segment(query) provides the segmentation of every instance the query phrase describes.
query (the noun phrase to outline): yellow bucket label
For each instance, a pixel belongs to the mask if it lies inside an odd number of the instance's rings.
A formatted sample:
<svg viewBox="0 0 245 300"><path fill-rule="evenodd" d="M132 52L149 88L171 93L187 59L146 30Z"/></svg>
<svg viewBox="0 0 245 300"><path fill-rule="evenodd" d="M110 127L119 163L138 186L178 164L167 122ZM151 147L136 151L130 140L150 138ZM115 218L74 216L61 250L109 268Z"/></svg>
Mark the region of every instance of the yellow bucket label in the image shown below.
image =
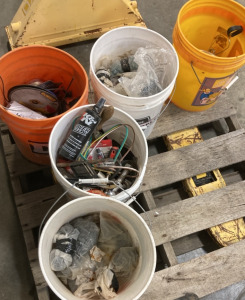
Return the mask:
<svg viewBox="0 0 245 300"><path fill-rule="evenodd" d="M193 102L192 101L192 106L201 106L213 104L222 93L232 80L235 76L234 72L233 74L225 77L217 78L211 78L205 77L201 85L201 86L196 95Z"/></svg>

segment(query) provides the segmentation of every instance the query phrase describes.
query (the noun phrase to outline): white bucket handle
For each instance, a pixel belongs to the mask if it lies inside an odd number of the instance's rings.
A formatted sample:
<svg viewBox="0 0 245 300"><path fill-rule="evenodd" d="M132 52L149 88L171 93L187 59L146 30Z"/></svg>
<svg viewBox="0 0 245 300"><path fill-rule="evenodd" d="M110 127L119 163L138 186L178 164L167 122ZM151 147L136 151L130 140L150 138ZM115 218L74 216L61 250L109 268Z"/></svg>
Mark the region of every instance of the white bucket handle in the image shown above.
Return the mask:
<svg viewBox="0 0 245 300"><path fill-rule="evenodd" d="M167 108L171 102L173 98L174 93L175 93L176 88L176 84L175 82L174 87L172 91L171 95L168 102L165 107L163 107L159 114L158 113L157 117L158 119Z"/></svg>

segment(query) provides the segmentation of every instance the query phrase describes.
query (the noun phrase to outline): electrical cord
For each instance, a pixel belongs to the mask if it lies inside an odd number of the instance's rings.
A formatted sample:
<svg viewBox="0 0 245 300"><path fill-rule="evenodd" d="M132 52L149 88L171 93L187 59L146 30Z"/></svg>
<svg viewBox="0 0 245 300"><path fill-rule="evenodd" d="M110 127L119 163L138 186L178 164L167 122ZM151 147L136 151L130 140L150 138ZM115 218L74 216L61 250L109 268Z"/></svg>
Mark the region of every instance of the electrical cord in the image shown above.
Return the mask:
<svg viewBox="0 0 245 300"><path fill-rule="evenodd" d="M114 126L107 131L98 138L88 145L87 149L82 153L87 160L87 157L93 153L101 141L108 135L114 131L124 125L122 124L118 124ZM95 145L91 150L89 153L90 148L94 145L95 143Z"/></svg>
<svg viewBox="0 0 245 300"><path fill-rule="evenodd" d="M120 161L121 163L124 159L132 149L135 141L135 133L134 129L131 125L127 124L125 125L129 127L130 127L133 133L133 137L132 142L130 146L126 152L122 157L121 159L120 157Z"/></svg>
<svg viewBox="0 0 245 300"><path fill-rule="evenodd" d="M120 153L121 153L122 149L124 146L128 137L128 128L125 124L124 126L126 130L126 133L123 141L120 147L115 156L114 161L115 162L116 162L118 158Z"/></svg>
<svg viewBox="0 0 245 300"><path fill-rule="evenodd" d="M135 141L135 132L132 126L128 124L119 124L114 126L103 134L89 145L81 155L81 156L85 157L86 160L87 158L87 157L93 153L101 141L102 140L108 135L113 132L117 129L123 126L125 126L126 130L126 134L122 143L114 159L115 162L118 158L128 138L128 128L129 126L132 130L133 134L133 138L132 142L130 146L124 155L120 159L121 162L132 149L133 145ZM89 153L89 149L94 145L92 144L96 143L92 150Z"/></svg>

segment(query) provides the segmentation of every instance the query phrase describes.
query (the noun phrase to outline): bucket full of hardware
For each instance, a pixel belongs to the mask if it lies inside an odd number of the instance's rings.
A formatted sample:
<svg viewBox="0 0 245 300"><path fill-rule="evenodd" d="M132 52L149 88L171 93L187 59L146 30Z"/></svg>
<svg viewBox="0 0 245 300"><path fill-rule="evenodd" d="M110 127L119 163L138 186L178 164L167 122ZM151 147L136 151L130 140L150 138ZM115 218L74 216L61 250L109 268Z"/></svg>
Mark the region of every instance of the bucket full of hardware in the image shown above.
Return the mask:
<svg viewBox="0 0 245 300"><path fill-rule="evenodd" d="M48 220L42 231L38 247L40 267L46 281L55 294L63 300L91 299L109 299L122 300L139 299L149 285L155 272L156 256L155 244L151 233L144 219L130 207L123 203L111 198L95 195L83 197L73 200L59 208ZM85 272L82 264L86 265ZM77 265L81 266L80 271Z"/></svg>
<svg viewBox="0 0 245 300"><path fill-rule="evenodd" d="M0 76L1 81L0 106L0 117L7 125L19 150L24 157L33 162L39 164L50 164L48 149L48 142L51 131L58 119L68 111L78 106L88 103L88 78L85 70L81 64L74 58L66 52L53 47L45 46L28 46L19 48L9 52L0 58Z"/></svg>
<svg viewBox="0 0 245 300"><path fill-rule="evenodd" d="M110 31L101 36L94 44L90 56L90 74L91 82L94 92L96 101L101 97L105 97L108 103L129 113L140 125L146 137L149 136L158 118L162 111L164 104L173 91L178 71L179 65L177 53L169 41L161 35L149 29L145 28L125 26Z"/></svg>
<svg viewBox="0 0 245 300"><path fill-rule="evenodd" d="M110 196L120 201L126 202L140 187L146 168L148 157L148 148L145 136L139 125L130 115L123 111L112 106L104 105L105 99L101 98L96 105L87 105L74 109L63 116L55 125L51 133L49 143L49 152L52 168L54 175L57 180L72 199L88 195L94 193L106 196Z"/></svg>
<svg viewBox="0 0 245 300"><path fill-rule="evenodd" d="M176 90L173 99L173 103L180 108L190 111L201 111L206 110L212 107L223 92L229 88L238 79L237 72L245 63L245 7L235 1L212 0L208 2L204 0L190 0L183 6L179 12L173 33L173 44L179 56L180 67L176 82Z"/></svg>

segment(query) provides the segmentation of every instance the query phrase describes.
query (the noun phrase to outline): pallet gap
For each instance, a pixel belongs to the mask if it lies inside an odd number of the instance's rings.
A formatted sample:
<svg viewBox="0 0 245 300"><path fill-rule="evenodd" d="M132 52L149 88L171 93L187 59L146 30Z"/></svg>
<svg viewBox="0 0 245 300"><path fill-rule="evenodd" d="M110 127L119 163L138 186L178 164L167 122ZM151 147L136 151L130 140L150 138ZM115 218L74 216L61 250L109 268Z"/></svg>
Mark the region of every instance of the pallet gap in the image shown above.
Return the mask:
<svg viewBox="0 0 245 300"><path fill-rule="evenodd" d="M40 170L30 173L24 175L20 175L20 181L23 193L31 192L42 188L54 185L55 182L51 171L50 168L48 168L46 169Z"/></svg>
<svg viewBox="0 0 245 300"><path fill-rule="evenodd" d="M8 133L11 144L15 145L16 144L12 135L10 131L8 131Z"/></svg>
<svg viewBox="0 0 245 300"><path fill-rule="evenodd" d="M219 135L220 135L215 129L212 123L208 123L200 126L198 126L198 128L204 140L207 140L211 138L216 137Z"/></svg>
<svg viewBox="0 0 245 300"><path fill-rule="evenodd" d="M178 182L152 190L152 195L157 208L179 201L189 198L188 194L187 193L183 188L182 182ZM148 206L147 202L143 193L140 193L137 197L137 199L138 203L142 206L145 211L149 211L150 210ZM142 210L137 203L133 202L132 206L136 211L136 212L140 213L144 212Z"/></svg>
<svg viewBox="0 0 245 300"><path fill-rule="evenodd" d="M163 247L161 246L157 246L156 249L157 258L156 263L156 267L155 272L162 270L166 268L168 268L168 266L166 262L163 258L163 257L161 253L160 247Z"/></svg>
<svg viewBox="0 0 245 300"><path fill-rule="evenodd" d="M175 253L177 258L178 263L182 263L190 260L197 257L207 254L219 249L220 247L209 234L207 230L203 230L176 240L175 240L171 242Z"/></svg>
<svg viewBox="0 0 245 300"><path fill-rule="evenodd" d="M147 141L148 145L148 155L149 157L155 155L165 152L169 151L168 150L162 138L163 137L160 137L155 139Z"/></svg>
<svg viewBox="0 0 245 300"><path fill-rule="evenodd" d="M235 164L222 168L219 169L219 170L225 181L227 185L229 185L240 181L245 180L245 162L241 162L236 164Z"/></svg>

